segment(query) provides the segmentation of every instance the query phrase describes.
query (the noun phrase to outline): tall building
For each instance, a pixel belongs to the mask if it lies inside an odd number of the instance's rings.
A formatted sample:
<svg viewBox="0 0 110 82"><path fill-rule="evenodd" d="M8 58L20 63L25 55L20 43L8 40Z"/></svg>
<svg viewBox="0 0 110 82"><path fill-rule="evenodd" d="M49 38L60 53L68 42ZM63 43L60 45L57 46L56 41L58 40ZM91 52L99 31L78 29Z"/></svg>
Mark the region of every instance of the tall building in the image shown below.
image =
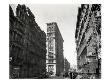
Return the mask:
<svg viewBox="0 0 110 82"><path fill-rule="evenodd" d="M16 9L16 15L15 17L12 9L10 5L9 20L10 25L9 32L10 30L9 34L10 40L9 45L10 55L9 53L10 59L10 78L32 78L37 77L37 78L45 72L46 72L46 35L44 31L42 31L35 21L35 18L33 14L29 8L24 5L18 5Z"/></svg>
<svg viewBox="0 0 110 82"><path fill-rule="evenodd" d="M101 59L100 55L101 45L101 5L99 4L82 4L78 11L77 21L76 30L75 36L76 42L77 59L77 64L78 70L79 70L83 73L87 73L94 74L94 72L99 79L100 77L99 78L101 71L100 71L101 69Z"/></svg>
<svg viewBox="0 0 110 82"><path fill-rule="evenodd" d="M64 60L64 72L69 72L70 66L70 64L66 58Z"/></svg>
<svg viewBox="0 0 110 82"><path fill-rule="evenodd" d="M46 66L47 72L49 72L52 76L59 75L64 71L64 63L63 48L63 43L64 41L57 25L57 23L53 22L51 23L47 23L47 42L46 46L47 44L47 49L46 62Z"/></svg>

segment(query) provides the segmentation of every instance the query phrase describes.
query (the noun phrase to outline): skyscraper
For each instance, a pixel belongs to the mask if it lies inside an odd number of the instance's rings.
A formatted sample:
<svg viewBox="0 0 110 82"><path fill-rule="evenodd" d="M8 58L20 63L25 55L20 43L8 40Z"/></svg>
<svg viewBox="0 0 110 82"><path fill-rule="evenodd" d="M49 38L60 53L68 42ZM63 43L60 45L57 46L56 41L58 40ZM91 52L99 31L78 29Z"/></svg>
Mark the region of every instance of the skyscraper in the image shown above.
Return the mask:
<svg viewBox="0 0 110 82"><path fill-rule="evenodd" d="M75 36L76 40L76 44L77 58L77 66L79 71L80 69L82 73L96 74L96 77L97 75L99 79L100 69L100 62L101 58L100 57L101 41L101 5L99 4L83 4L82 3L81 8L79 8L77 20L76 32Z"/></svg>
<svg viewBox="0 0 110 82"><path fill-rule="evenodd" d="M35 22L35 18L33 14L29 8L24 5L21 5L19 4L16 9L16 15L15 17L12 9L10 5L9 10L10 8L9 17L9 24L10 30L9 28L10 37L9 35L10 39L9 48L10 52L9 57L10 55L10 78L36 78L34 77L40 78L41 75L46 72L46 36L45 32L41 30L37 23Z"/></svg>
<svg viewBox="0 0 110 82"><path fill-rule="evenodd" d="M53 23L47 23L47 44L46 42L47 48L46 62L46 66L47 72L49 72L52 76L59 75L64 71L64 63L63 48L63 43L64 41L58 27L56 22L51 22Z"/></svg>

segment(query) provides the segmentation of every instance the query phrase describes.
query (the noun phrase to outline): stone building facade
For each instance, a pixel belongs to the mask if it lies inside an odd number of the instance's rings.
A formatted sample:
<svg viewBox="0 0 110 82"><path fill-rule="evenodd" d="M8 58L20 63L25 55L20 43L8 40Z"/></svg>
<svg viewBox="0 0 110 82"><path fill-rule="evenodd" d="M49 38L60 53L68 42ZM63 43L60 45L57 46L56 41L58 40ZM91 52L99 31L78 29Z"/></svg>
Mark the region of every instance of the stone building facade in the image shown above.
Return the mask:
<svg viewBox="0 0 110 82"><path fill-rule="evenodd" d="M78 70L79 70L83 73L92 73L90 74L94 73L99 76L99 75L101 72L101 59L100 55L101 47L101 5L99 4L82 4L78 11L77 19L76 30L75 36L76 42L77 59L77 64Z"/></svg>
<svg viewBox="0 0 110 82"><path fill-rule="evenodd" d="M46 42L47 48L46 62L46 66L47 72L49 72L52 76L59 75L64 71L64 63L63 48L63 43L64 41L58 27L56 22L51 22L53 23L47 23L47 44Z"/></svg>
<svg viewBox="0 0 110 82"><path fill-rule="evenodd" d="M33 14L29 8L24 5L19 5L19 3L16 9L16 16L15 16L11 7L10 5L9 8L9 49L10 55L9 53L10 63L10 78L32 78L37 77L37 78L45 72L46 72L46 35L44 31L42 31L35 21L35 18Z"/></svg>

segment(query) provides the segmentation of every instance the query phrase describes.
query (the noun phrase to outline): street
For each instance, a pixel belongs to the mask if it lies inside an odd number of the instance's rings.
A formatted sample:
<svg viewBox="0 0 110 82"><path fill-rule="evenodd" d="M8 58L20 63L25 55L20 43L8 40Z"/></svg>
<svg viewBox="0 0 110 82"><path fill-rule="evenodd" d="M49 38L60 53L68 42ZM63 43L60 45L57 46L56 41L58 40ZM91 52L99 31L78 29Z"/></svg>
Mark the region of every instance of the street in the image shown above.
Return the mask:
<svg viewBox="0 0 110 82"><path fill-rule="evenodd" d="M69 79L71 78L67 77L66 78L62 76L54 76L48 79Z"/></svg>

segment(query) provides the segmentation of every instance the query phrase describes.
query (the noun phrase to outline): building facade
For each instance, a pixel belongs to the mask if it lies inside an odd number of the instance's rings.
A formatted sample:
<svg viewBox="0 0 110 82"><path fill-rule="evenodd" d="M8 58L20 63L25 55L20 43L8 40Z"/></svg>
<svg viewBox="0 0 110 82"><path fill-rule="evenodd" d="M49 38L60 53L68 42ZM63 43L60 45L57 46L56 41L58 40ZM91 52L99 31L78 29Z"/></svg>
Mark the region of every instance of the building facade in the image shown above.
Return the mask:
<svg viewBox="0 0 110 82"><path fill-rule="evenodd" d="M101 5L99 4L82 4L78 11L77 22L76 27L76 31L75 35L76 43L77 59L77 64L78 70L79 70L83 73L89 73L93 74L94 73L99 77L100 72L101 74L101 59L100 55L101 47Z"/></svg>
<svg viewBox="0 0 110 82"><path fill-rule="evenodd" d="M64 70L65 74L67 72L69 72L70 66L70 64L66 58L64 60Z"/></svg>
<svg viewBox="0 0 110 82"><path fill-rule="evenodd" d="M12 9L10 5L9 8L9 26L9 39L10 37L9 45L10 55L9 53L10 63L10 78L32 78L36 77L39 78L39 77L42 73L46 72L46 35L44 31L42 31L35 21L35 18L33 14L29 8L24 5L19 5L19 3L16 9L16 15L15 17Z"/></svg>
<svg viewBox="0 0 110 82"><path fill-rule="evenodd" d="M47 72L49 72L52 76L59 75L64 71L64 63L63 48L63 43L64 41L57 25L57 23L53 22L51 23L47 23L47 43L46 41L47 49L46 62L46 66Z"/></svg>

